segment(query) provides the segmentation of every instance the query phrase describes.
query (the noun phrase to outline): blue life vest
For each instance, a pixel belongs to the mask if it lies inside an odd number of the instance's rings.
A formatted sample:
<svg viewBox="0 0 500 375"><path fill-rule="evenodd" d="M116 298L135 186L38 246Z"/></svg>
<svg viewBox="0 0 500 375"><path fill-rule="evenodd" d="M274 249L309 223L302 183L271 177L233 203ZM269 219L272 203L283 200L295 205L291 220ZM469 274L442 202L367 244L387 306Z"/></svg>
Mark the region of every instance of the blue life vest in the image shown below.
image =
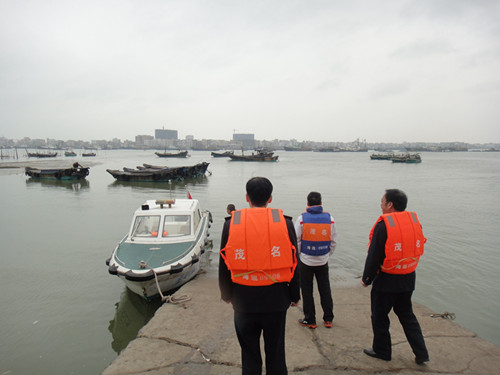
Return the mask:
<svg viewBox="0 0 500 375"><path fill-rule="evenodd" d="M327 212L323 212L322 206L312 206L307 208L307 212L302 214L302 222L301 253L302 253L314 256L318 256L328 254L330 250L331 240L331 225L332 223L330 214Z"/></svg>

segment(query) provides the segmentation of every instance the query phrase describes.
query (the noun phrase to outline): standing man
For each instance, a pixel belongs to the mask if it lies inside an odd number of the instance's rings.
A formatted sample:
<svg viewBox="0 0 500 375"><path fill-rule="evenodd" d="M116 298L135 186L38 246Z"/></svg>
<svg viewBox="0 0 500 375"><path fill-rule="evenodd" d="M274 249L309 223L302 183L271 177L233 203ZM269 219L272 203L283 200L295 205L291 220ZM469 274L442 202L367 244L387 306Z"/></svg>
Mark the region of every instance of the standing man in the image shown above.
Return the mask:
<svg viewBox="0 0 500 375"><path fill-rule="evenodd" d="M230 215L231 215L232 212L236 210L235 205L233 204L228 204L227 207L227 214Z"/></svg>
<svg viewBox="0 0 500 375"><path fill-rule="evenodd" d="M298 242L298 248L300 252L299 262L300 280L303 302L304 318L299 320L300 325L313 329L317 328L316 319L315 307L313 295L313 279L316 277L321 304L323 311L323 323L326 328L331 328L334 316L333 311L333 303L329 277L329 269L328 260L335 250L337 233L334 219L329 213L323 211L321 194L317 192L310 192L307 197L307 207L306 212L299 216L295 224L295 230L297 234Z"/></svg>
<svg viewBox="0 0 500 375"><path fill-rule="evenodd" d="M221 240L221 254L219 262L219 284L222 300L233 305L235 330L241 348L242 368L242 375L260 375L262 371L262 360L260 346L260 338L263 333L266 370L267 375L287 375L285 353L285 327L287 310L290 305L297 306L300 296L299 276L295 269L297 264L296 253L296 236L291 218L284 216L281 210L266 207L272 200L273 185L266 177L254 177L246 183L246 198L250 208L234 211L231 217L225 219Z"/></svg>
<svg viewBox="0 0 500 375"><path fill-rule="evenodd" d="M364 349L364 354L387 361L391 361L391 339L389 329L390 321L388 315L393 308L403 328L407 339L415 355L415 362L421 365L430 360L419 322L413 312L411 298L415 285L416 277L415 270L424 251L425 238L418 220L416 213L405 211L407 204L407 197L404 192L397 189L388 189L381 200L382 214L377 221L371 231L367 257L361 284L365 287L373 283L371 294L371 313L372 327L374 336L372 348Z"/></svg>

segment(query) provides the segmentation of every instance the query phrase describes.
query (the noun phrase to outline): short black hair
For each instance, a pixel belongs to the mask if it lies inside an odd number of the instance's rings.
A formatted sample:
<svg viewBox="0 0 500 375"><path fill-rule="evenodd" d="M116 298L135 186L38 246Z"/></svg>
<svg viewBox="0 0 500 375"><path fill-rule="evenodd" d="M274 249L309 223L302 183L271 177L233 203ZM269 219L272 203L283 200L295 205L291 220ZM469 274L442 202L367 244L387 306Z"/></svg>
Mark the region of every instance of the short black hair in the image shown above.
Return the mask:
<svg viewBox="0 0 500 375"><path fill-rule="evenodd" d="M392 202L395 210L400 212L405 210L407 206L408 199L405 193L402 191L398 189L387 189L385 192L385 196L386 202Z"/></svg>
<svg viewBox="0 0 500 375"><path fill-rule="evenodd" d="M320 193L318 192L313 192L310 192L307 197L307 202L308 206L312 206L321 205L322 203L322 198Z"/></svg>
<svg viewBox="0 0 500 375"><path fill-rule="evenodd" d="M231 211L231 212L236 210L235 205L233 204L228 204L227 206L227 210Z"/></svg>
<svg viewBox="0 0 500 375"><path fill-rule="evenodd" d="M261 207L265 206L271 196L273 190L273 186L271 182L267 178L263 177L254 177L247 181L246 187L246 191L250 200L253 205L257 207Z"/></svg>

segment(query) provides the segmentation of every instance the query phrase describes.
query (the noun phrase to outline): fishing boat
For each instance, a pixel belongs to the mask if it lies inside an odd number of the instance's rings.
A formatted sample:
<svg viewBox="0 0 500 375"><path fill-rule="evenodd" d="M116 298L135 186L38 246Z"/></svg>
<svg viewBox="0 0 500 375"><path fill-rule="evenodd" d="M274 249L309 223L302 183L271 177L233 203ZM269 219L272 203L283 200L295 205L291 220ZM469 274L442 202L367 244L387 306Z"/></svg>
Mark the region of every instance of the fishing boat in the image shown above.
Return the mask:
<svg viewBox="0 0 500 375"><path fill-rule="evenodd" d="M417 154L411 154L407 153L409 154L404 154L394 155L391 159L393 163L421 163L421 158L420 154L416 153Z"/></svg>
<svg viewBox="0 0 500 375"><path fill-rule="evenodd" d="M56 157L58 153L56 152L29 152L27 149L26 151L27 155L30 159L31 157L38 158L49 158Z"/></svg>
<svg viewBox="0 0 500 375"><path fill-rule="evenodd" d="M163 166L154 166L149 164L145 164L141 167L133 168L128 168L124 167L123 170L115 170L107 169L107 172L111 174L116 180L121 181L157 182L181 181L187 178L195 178L204 176L210 163L203 162L192 166L171 167Z"/></svg>
<svg viewBox="0 0 500 375"><path fill-rule="evenodd" d="M222 153L212 152L211 151L211 156L215 158L228 157L232 155L234 155L234 151L226 151Z"/></svg>
<svg viewBox="0 0 500 375"><path fill-rule="evenodd" d="M260 150L256 150L257 154L253 153L250 155L244 155L242 150L242 155L229 155L230 159L233 161L249 161L270 162L274 162L278 160L278 155L274 155L274 152L270 151Z"/></svg>
<svg viewBox="0 0 500 375"><path fill-rule="evenodd" d="M189 156L188 153L188 151L181 151L177 153L161 152L155 152L155 153L158 157L167 158L185 158Z"/></svg>
<svg viewBox="0 0 500 375"><path fill-rule="evenodd" d="M383 153L381 154L372 154L370 157L371 160L391 160L394 155L393 153Z"/></svg>
<svg viewBox="0 0 500 375"><path fill-rule="evenodd" d="M71 151L65 151L65 156L68 157L76 157L77 155L74 151L70 150Z"/></svg>
<svg viewBox="0 0 500 375"><path fill-rule="evenodd" d="M94 152L85 152L87 153L82 153L82 157L95 157L96 155L96 153Z"/></svg>
<svg viewBox="0 0 500 375"><path fill-rule="evenodd" d="M288 146L284 146L284 150L287 151L301 151L303 152L308 151L312 151L312 148L310 147L304 147Z"/></svg>
<svg viewBox="0 0 500 375"><path fill-rule="evenodd" d="M85 179L89 174L89 167L84 167L78 163L74 163L71 168L64 168L42 169L35 168L29 167L25 167L25 175L37 179L65 180L78 180Z"/></svg>
<svg viewBox="0 0 500 375"><path fill-rule="evenodd" d="M199 201L195 199L169 199L165 200L148 200L135 211L129 231L114 250L107 262L109 274L119 276L130 290L148 300L160 296L165 299L163 294L181 286L193 278L200 271L202 258L209 243L208 239L212 218L210 212L201 210Z"/></svg>

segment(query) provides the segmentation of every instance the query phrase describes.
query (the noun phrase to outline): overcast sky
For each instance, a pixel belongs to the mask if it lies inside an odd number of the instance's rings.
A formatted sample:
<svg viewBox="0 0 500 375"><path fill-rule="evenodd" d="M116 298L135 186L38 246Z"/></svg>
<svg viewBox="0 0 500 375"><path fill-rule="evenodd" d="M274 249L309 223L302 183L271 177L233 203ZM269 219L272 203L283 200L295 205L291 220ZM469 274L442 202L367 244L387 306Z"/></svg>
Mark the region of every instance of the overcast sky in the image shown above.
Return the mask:
<svg viewBox="0 0 500 375"><path fill-rule="evenodd" d="M500 142L500 0L210 0L82 0L0 0L0 136L15 139L26 137L83 140L119 138L125 140L163 128L177 130L181 139L190 134L196 138L231 139L233 133L254 133L257 140L286 139L347 142L359 138L372 142L427 141Z"/></svg>

